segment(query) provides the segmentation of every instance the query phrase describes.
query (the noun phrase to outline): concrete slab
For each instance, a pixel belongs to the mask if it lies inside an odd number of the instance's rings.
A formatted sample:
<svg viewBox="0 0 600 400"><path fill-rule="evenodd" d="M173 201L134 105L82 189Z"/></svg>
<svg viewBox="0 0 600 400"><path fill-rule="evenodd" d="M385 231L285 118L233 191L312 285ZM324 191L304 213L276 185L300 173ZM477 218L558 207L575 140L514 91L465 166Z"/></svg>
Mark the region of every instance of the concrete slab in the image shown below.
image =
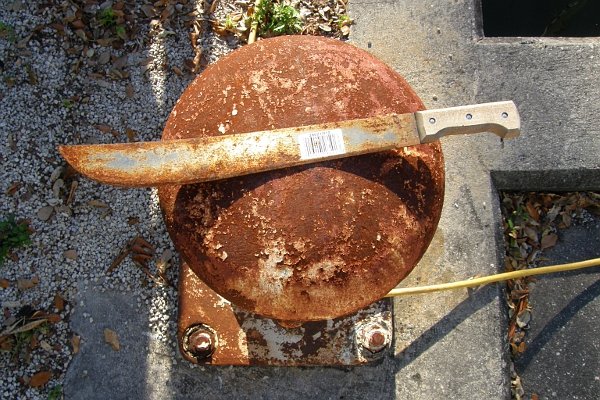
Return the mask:
<svg viewBox="0 0 600 400"><path fill-rule="evenodd" d="M596 398L600 392L600 348L596 339L600 332L600 267L537 277L537 282L531 285L529 301L533 311L529 330L526 337L526 352L515 361L515 369L522 381L525 391L530 395L537 393L539 399L567 399ZM600 218L591 218L584 222L559 232L559 244L543 253L550 260L543 264L552 265L600 257Z"/></svg>

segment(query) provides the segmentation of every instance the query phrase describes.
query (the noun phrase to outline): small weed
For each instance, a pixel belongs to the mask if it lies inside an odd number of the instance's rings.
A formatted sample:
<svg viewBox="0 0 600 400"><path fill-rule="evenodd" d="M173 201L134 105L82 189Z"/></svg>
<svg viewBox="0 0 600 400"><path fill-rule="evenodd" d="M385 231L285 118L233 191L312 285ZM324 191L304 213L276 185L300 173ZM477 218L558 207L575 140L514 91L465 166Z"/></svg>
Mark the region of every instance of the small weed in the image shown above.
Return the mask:
<svg viewBox="0 0 600 400"><path fill-rule="evenodd" d="M63 99L62 102L62 106L66 108L70 108L72 105L72 104L71 100L67 99Z"/></svg>
<svg viewBox="0 0 600 400"><path fill-rule="evenodd" d="M58 385L56 386L48 392L48 396L47 399L50 400L58 400L62 398L62 386L60 385Z"/></svg>
<svg viewBox="0 0 600 400"><path fill-rule="evenodd" d="M116 24L116 20L112 6L101 11L98 15L98 19L102 25L106 27L110 27Z"/></svg>
<svg viewBox="0 0 600 400"><path fill-rule="evenodd" d="M28 231L28 225L25 221L19 224L14 221L14 214L11 214L6 221L0 221L0 266L2 266L6 256L11 248L15 248L23 247L32 243L29 237L32 233Z"/></svg>
<svg viewBox="0 0 600 400"><path fill-rule="evenodd" d="M340 15L338 18L338 27L340 28L347 24L351 23L352 19L346 15Z"/></svg>
<svg viewBox="0 0 600 400"><path fill-rule="evenodd" d="M232 31L235 29L236 25L236 23L231 16L231 15L228 14L223 25L227 30Z"/></svg>
<svg viewBox="0 0 600 400"><path fill-rule="evenodd" d="M260 33L263 36L272 36L288 34L295 34L300 32L303 26L300 17L300 12L289 3L285 1L278 3L274 3L273 0L260 0L257 5L255 11L255 17L261 26Z"/></svg>
<svg viewBox="0 0 600 400"><path fill-rule="evenodd" d="M125 34L126 33L126 29L125 28L121 26L117 26L115 29L115 32L117 36L121 36Z"/></svg>
<svg viewBox="0 0 600 400"><path fill-rule="evenodd" d="M11 42L16 42L16 38L14 29L15 28L10 25L4 23L4 22L0 21L0 37L8 38L6 39Z"/></svg>

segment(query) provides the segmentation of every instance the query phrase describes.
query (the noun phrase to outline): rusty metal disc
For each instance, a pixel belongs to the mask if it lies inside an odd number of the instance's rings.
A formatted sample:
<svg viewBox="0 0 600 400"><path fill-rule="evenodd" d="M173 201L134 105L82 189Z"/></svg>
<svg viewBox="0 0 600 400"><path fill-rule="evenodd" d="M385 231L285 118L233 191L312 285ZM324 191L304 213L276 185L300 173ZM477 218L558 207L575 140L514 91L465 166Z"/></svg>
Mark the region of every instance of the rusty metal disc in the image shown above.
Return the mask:
<svg viewBox="0 0 600 400"><path fill-rule="evenodd" d="M160 203L167 228L178 250L194 272L215 291L233 303L256 314L284 321L316 321L351 314L381 298L412 270L431 241L441 213L444 188L444 164L440 144L436 143L401 150L355 157L203 184L159 188ZM287 36L260 41L237 50L208 68L190 84L173 110L164 129L163 140L225 134L232 134L422 110L424 106L411 88L396 72L368 53L341 41L307 36Z"/></svg>

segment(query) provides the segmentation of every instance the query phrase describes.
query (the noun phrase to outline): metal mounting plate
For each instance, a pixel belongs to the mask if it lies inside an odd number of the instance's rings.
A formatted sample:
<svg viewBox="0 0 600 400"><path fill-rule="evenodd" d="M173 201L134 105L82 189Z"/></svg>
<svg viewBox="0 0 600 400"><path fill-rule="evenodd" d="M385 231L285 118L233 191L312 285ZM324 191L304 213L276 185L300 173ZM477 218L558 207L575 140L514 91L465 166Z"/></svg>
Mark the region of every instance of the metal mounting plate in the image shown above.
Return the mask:
<svg viewBox="0 0 600 400"><path fill-rule="evenodd" d="M284 328L272 319L264 318L241 309L232 304L217 294L198 278L184 260L180 263L178 340L181 353L188 361L201 364L222 365L320 366L327 365L334 366L363 364L381 358L389 351L392 340L392 312L390 299L383 299L352 315L344 317L315 322L307 322L296 328ZM210 327L216 334L216 347L212 355L205 359L198 359L184 349L185 335L193 327L200 324ZM363 346L363 342L368 342L368 332L377 331L380 340L384 340L381 351L373 352Z"/></svg>

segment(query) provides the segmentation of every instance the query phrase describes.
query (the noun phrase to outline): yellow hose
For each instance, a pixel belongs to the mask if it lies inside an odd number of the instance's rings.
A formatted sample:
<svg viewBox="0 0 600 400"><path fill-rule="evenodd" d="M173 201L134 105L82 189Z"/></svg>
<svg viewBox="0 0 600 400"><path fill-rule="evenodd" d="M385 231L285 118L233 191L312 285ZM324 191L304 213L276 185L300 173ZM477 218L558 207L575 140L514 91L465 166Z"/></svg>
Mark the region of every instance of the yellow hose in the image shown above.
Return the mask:
<svg viewBox="0 0 600 400"><path fill-rule="evenodd" d="M511 272L501 273L485 277L450 283L416 287L402 288L396 288L390 291L385 297L391 297L405 295L417 294L473 287L487 284L497 282L529 276L554 273L587 268L600 265L600 258L597 258L584 261L566 264L520 270Z"/></svg>

